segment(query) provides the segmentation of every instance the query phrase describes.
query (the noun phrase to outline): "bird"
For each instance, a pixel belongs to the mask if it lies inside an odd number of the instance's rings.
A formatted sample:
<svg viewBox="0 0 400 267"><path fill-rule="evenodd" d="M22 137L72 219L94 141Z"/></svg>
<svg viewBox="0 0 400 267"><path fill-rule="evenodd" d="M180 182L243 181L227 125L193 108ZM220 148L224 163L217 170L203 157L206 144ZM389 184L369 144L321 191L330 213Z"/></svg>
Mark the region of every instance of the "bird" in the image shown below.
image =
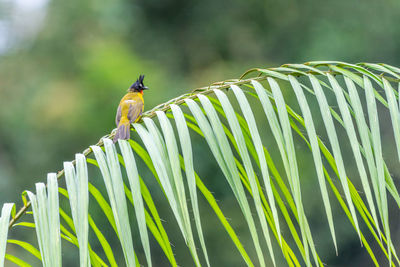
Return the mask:
<svg viewBox="0 0 400 267"><path fill-rule="evenodd" d="M143 84L144 75L140 75L136 82L129 87L128 92L121 100L118 107L115 121L117 126L117 130L113 139L114 143L119 139L125 140L130 139L130 127L131 123L137 122L140 118L144 109L143 91L148 89L150 89Z"/></svg>

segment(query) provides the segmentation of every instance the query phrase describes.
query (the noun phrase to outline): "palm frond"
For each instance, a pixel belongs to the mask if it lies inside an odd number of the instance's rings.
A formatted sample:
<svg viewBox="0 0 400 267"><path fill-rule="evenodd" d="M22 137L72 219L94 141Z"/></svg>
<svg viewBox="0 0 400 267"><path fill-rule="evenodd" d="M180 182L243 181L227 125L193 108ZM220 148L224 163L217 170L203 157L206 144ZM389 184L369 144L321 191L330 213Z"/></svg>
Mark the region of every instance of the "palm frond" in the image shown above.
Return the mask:
<svg viewBox="0 0 400 267"><path fill-rule="evenodd" d="M393 132L393 143L400 161L399 93L393 88L400 88L400 69L386 64L331 62L310 62L303 64L287 64L277 68L248 70L240 79L216 83L168 101L143 114L143 122L132 124L137 135L128 141L111 142L114 132L102 138L99 143L76 155L76 161L64 163L64 170L56 174L49 174L47 193L43 183L38 183L36 195L27 191L30 202L24 201L24 205L17 214L13 213L8 227L17 230L20 226L36 230L40 250L24 240L7 239L7 225L13 204L5 204L0 220L0 263L3 258L21 265L30 265L17 255L5 254L6 243L30 253L45 266L61 266L61 238L79 248L80 266L117 266L122 263L119 248L114 247L107 226L120 242L124 261L127 266L154 265L154 243L158 245L170 265L178 266L175 253L184 254L189 252L195 266L213 266L213 252L208 249L204 215L198 199L202 197L211 208L247 266L281 265L283 260L290 266L323 266L314 231L309 221L305 199L309 197L302 189L303 175L300 157L306 152L312 156L319 193L311 196L322 201L334 249L337 255L340 251L335 223L336 206L343 210L374 264L378 266L384 262L377 254L383 254L392 266L400 264L390 231L388 202L390 195L400 208L400 197L384 158L380 125L381 107L388 112ZM223 211L201 177L197 156L193 151L199 144L193 134L200 138L210 150L208 159L219 168L246 224L252 244L243 243L226 217L227 211ZM188 250L174 251L169 240L173 237L159 216L160 205L153 200L150 184L161 189ZM101 172L107 194L106 198L101 191L101 185L87 164ZM70 211L60 208L57 191L69 202ZM26 221L16 223L31 205L34 215L28 214ZM57 185L57 179L65 177L67 190ZM324 129L316 126L317 118L322 118ZM373 242L379 246L380 252L372 248ZM137 226L139 236L131 235ZM141 249L145 252L143 257L136 252ZM300 151L299 146L303 146L309 151ZM128 216L131 208L136 216ZM347 163L354 162L355 170ZM146 166L145 170L137 166Z"/></svg>

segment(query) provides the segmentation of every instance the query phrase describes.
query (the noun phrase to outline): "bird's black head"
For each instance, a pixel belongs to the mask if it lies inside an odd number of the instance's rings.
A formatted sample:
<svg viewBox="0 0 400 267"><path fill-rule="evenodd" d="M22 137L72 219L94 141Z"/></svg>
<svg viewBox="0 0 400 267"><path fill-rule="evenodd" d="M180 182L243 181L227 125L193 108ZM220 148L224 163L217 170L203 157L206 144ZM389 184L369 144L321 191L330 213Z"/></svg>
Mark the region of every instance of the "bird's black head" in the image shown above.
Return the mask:
<svg viewBox="0 0 400 267"><path fill-rule="evenodd" d="M145 75L140 75L136 82L133 84L132 85L129 89L130 91L135 92L142 92L144 90L148 89L148 87L144 86L143 82L144 76Z"/></svg>

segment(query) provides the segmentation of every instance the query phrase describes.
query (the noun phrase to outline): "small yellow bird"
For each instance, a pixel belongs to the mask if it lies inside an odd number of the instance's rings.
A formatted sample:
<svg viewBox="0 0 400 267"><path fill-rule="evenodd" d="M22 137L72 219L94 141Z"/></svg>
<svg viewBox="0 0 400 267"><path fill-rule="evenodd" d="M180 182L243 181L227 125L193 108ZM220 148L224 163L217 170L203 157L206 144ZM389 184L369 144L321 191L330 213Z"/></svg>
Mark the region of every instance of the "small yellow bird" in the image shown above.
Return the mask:
<svg viewBox="0 0 400 267"><path fill-rule="evenodd" d="M144 75L140 75L136 82L128 89L128 92L121 100L117 110L116 119L117 130L113 140L115 142L119 139L130 139L130 124L138 121L139 120L144 108L143 90L149 89L143 83Z"/></svg>

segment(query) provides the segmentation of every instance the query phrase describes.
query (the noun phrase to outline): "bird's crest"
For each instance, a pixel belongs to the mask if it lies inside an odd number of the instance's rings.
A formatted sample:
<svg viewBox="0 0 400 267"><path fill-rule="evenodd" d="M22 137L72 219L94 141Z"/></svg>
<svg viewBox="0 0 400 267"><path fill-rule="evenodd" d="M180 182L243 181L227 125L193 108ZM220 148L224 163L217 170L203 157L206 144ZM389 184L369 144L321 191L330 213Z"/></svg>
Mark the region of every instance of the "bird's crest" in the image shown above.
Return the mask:
<svg viewBox="0 0 400 267"><path fill-rule="evenodd" d="M137 79L135 83L134 82L130 88L131 91L137 91L141 92L140 91L148 89L148 87L144 86L143 82L144 78L144 75L140 75L138 79Z"/></svg>

